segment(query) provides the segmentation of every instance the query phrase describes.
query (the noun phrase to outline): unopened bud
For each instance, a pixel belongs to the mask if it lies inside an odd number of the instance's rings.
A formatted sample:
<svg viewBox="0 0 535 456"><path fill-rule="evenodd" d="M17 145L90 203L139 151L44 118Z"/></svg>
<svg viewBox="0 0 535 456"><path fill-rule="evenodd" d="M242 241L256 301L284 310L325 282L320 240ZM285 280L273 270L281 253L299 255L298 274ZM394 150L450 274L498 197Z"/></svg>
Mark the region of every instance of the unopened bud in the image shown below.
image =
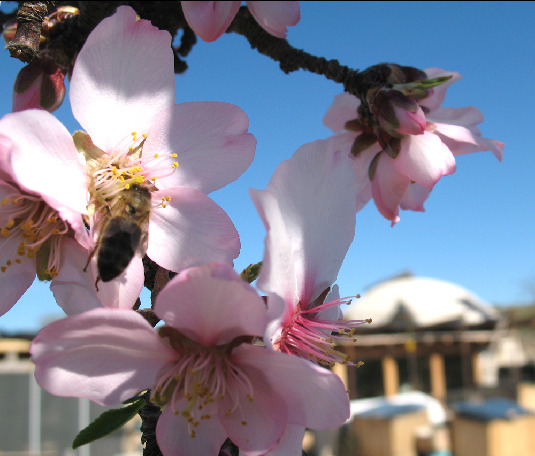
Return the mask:
<svg viewBox="0 0 535 456"><path fill-rule="evenodd" d="M425 131L426 121L424 113L416 101L397 90L391 89L379 89L370 101L370 111L377 116L380 128L395 138L405 135L417 135L421 134Z"/></svg>
<svg viewBox="0 0 535 456"><path fill-rule="evenodd" d="M65 93L65 87L64 82L65 72L51 58L42 58L30 63L20 70L15 81L13 95L13 102L12 111L15 112L33 108L44 109L50 112L55 111L62 103Z"/></svg>

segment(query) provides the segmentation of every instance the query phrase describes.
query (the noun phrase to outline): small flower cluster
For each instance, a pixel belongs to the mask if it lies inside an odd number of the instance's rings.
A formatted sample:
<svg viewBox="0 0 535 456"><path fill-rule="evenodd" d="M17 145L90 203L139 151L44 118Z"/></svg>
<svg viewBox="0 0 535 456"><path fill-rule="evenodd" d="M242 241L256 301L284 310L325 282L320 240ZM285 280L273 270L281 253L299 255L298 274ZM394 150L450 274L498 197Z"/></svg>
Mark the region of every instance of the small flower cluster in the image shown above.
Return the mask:
<svg viewBox="0 0 535 456"><path fill-rule="evenodd" d="M72 69L70 99L73 114L84 130L71 135L55 117L32 102L0 119L0 280L3 286L0 314L7 312L37 277L49 281L56 300L68 316L43 328L30 346L36 379L42 387L54 395L87 398L103 405L116 405L150 389L150 401L162 408L155 435L163 456L217 455L227 437L246 455L299 455L305 428L320 430L340 426L349 418L349 401L344 383L327 368L336 363L360 366L336 347L340 338L353 340L358 327L372 320L343 320L341 306L351 303L351 297L341 298L335 281L355 233L355 214L372 196L381 214L394 224L399 220L399 208L419 210L438 179L455 171L454 155L489 149L501 160L503 143L483 138L476 126L482 119L477 108L441 108L446 88L460 77L455 73L387 65L384 83L367 90L360 99L350 94L339 95L323 120L336 134L304 145L276 169L266 189L249 191L266 231L265 251L257 283L263 297L231 268L240 250L240 239L228 215L206 195L237 179L251 164L257 140L248 132L248 117L239 107L221 102L176 103L170 34L137 17L133 8L121 6L91 32ZM229 26L242 2L181 2L188 25L205 41L215 41ZM177 273L159 292L152 309L165 324L156 330L138 313L132 311L144 283L142 258L145 254L160 267ZM269 33L280 38L300 19L298 2L246 2L255 19Z"/></svg>

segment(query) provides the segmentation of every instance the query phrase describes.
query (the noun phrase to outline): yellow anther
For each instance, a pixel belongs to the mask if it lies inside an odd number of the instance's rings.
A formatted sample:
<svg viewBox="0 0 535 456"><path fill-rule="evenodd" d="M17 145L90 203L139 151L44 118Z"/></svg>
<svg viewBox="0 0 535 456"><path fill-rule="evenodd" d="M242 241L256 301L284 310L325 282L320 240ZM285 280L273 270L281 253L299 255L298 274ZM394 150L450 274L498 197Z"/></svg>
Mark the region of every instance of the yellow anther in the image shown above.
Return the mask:
<svg viewBox="0 0 535 456"><path fill-rule="evenodd" d="M168 202L172 199L170 198L172 197L168 196L164 198L166 199L165 200Z"/></svg>
<svg viewBox="0 0 535 456"><path fill-rule="evenodd" d="M244 426L248 425L247 424L247 422L245 421L241 421L241 424Z"/></svg>
<svg viewBox="0 0 535 456"><path fill-rule="evenodd" d="M157 180L157 177L155 176L154 176L149 179L153 181L153 182Z"/></svg>
<svg viewBox="0 0 535 456"><path fill-rule="evenodd" d="M162 208L166 208L166 204L162 202L161 206Z"/></svg>
<svg viewBox="0 0 535 456"><path fill-rule="evenodd" d="M156 152L153 157L156 158L160 157L159 156L158 152L157 154Z"/></svg>
<svg viewBox="0 0 535 456"><path fill-rule="evenodd" d="M129 152L133 152L134 148L133 147L129 147Z"/></svg>
<svg viewBox="0 0 535 456"><path fill-rule="evenodd" d="M253 402L253 397L249 394L247 394L246 397L250 402Z"/></svg>
<svg viewBox="0 0 535 456"><path fill-rule="evenodd" d="M171 154L172 159L173 158L177 158L178 155L176 153L172 153L174 154Z"/></svg>
<svg viewBox="0 0 535 456"><path fill-rule="evenodd" d="M146 139L148 136L145 132L144 134L143 132L142 137Z"/></svg>
<svg viewBox="0 0 535 456"><path fill-rule="evenodd" d="M10 201L9 197L7 197L3 199L1 203L2 206L6 206L5 205L9 204Z"/></svg>
<svg viewBox="0 0 535 456"><path fill-rule="evenodd" d="M0 269L3 273L6 271L6 267L4 266L3 265Z"/></svg>
<svg viewBox="0 0 535 456"><path fill-rule="evenodd" d="M131 134L132 136L136 136L137 134L136 130L135 132L134 130Z"/></svg>
<svg viewBox="0 0 535 456"><path fill-rule="evenodd" d="M357 294L356 297L358 299L362 296L359 294Z"/></svg>
<svg viewBox="0 0 535 456"><path fill-rule="evenodd" d="M175 161L174 163L173 161L172 168L174 169L178 168L179 164L179 163Z"/></svg>
<svg viewBox="0 0 535 456"><path fill-rule="evenodd" d="M144 182L145 178L145 177L141 175L137 175L134 177L134 181L139 184ZM154 178L153 180L155 180Z"/></svg>
<svg viewBox="0 0 535 456"><path fill-rule="evenodd" d="M12 264L11 260L7 260L6 265L9 266Z"/></svg>
<svg viewBox="0 0 535 456"><path fill-rule="evenodd" d="M130 184L128 183L126 184L125 185L125 189L128 189L126 190L130 189Z"/></svg>
<svg viewBox="0 0 535 456"><path fill-rule="evenodd" d="M59 229L55 229L54 231L53 229L53 234L56 235L60 234L60 230Z"/></svg>
<svg viewBox="0 0 535 456"><path fill-rule="evenodd" d="M16 261L15 262L19 264L21 264L21 260L18 258L14 260Z"/></svg>
<svg viewBox="0 0 535 456"><path fill-rule="evenodd" d="M9 234L9 230L7 228L3 227L0 231L0 234L4 236L8 236Z"/></svg>
<svg viewBox="0 0 535 456"><path fill-rule="evenodd" d="M116 166L112 166L111 168L112 174L116 175L117 174L118 174L117 168Z"/></svg>
<svg viewBox="0 0 535 456"><path fill-rule="evenodd" d="M365 320L367 323L371 324L372 323L372 319L370 318L369 318Z"/></svg>

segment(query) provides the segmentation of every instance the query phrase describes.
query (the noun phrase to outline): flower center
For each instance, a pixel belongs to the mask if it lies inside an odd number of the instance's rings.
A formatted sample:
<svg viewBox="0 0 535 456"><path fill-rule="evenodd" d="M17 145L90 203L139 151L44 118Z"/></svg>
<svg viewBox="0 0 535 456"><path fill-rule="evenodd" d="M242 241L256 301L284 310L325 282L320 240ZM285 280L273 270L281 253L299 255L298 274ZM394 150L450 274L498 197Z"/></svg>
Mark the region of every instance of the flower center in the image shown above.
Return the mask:
<svg viewBox="0 0 535 456"><path fill-rule="evenodd" d="M157 189L156 180L171 175L178 167L177 154L156 154L148 156L142 154L144 144L147 137L146 132L140 135L136 132L131 132L131 140L124 142L118 150L110 153L102 152L97 160L88 158L89 173L91 180L90 192L92 200L90 213L107 211L117 200L117 196L124 190L129 190L131 186L143 184L150 192ZM164 207L171 197L164 197L159 205ZM88 155L88 151L84 151Z"/></svg>
<svg viewBox="0 0 535 456"><path fill-rule="evenodd" d="M48 279L55 277L58 273L59 263L59 248L62 236L70 230L68 224L59 218L58 212L46 204L40 197L24 193L14 188L12 192L6 195L0 203L0 212L3 223L0 227L0 234L3 241L0 247L0 251L13 250L16 245L16 254L13 258L9 258L10 254L7 254L7 259L4 264L0 266L0 270L3 274L14 263L20 264L24 258L34 258L37 252L45 245L49 248L46 267L44 265L44 272Z"/></svg>
<svg viewBox="0 0 535 456"><path fill-rule="evenodd" d="M159 331L160 336L169 338L171 344L182 357L160 374L158 381L152 392L151 401L161 406L169 404L174 414L182 416L188 423L189 433L192 438L196 436L196 429L203 420L208 420L223 410L224 416L231 416L240 406L240 394L243 394L243 390L247 391L246 400L253 401L253 393L252 386L248 378L232 360L231 352L235 344L231 343L223 346L204 346L193 341L172 328L164 326ZM177 405L181 399L185 399L185 405L180 411ZM248 423L243 421L243 426Z"/></svg>
<svg viewBox="0 0 535 456"><path fill-rule="evenodd" d="M320 312L345 304L349 305L352 301L347 298L342 298L317 305L304 306L300 302L296 307L293 315L284 326L279 337L273 345L282 352L299 356L320 364L332 366L336 363L345 364L358 367L364 363L360 362L355 363L350 360L348 355L336 349L336 341L351 339L355 343L354 335L357 327L365 323L371 323L371 319L361 320L333 320L319 317Z"/></svg>

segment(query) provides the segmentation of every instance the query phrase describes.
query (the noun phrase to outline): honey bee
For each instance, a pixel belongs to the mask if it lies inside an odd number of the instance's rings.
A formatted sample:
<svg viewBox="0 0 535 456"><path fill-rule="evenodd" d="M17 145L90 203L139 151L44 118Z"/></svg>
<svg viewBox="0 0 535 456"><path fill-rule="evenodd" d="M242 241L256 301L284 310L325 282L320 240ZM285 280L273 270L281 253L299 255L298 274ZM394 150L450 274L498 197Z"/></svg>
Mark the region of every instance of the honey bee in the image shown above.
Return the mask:
<svg viewBox="0 0 535 456"><path fill-rule="evenodd" d="M119 276L127 267L135 254L144 255L147 249L148 237L148 224L151 207L151 199L150 192L147 187L140 185L132 185L130 188L123 190L98 223L97 230L97 246L89 257L88 264L93 255L96 255L98 274L95 285L98 291L98 281L108 282Z"/></svg>

